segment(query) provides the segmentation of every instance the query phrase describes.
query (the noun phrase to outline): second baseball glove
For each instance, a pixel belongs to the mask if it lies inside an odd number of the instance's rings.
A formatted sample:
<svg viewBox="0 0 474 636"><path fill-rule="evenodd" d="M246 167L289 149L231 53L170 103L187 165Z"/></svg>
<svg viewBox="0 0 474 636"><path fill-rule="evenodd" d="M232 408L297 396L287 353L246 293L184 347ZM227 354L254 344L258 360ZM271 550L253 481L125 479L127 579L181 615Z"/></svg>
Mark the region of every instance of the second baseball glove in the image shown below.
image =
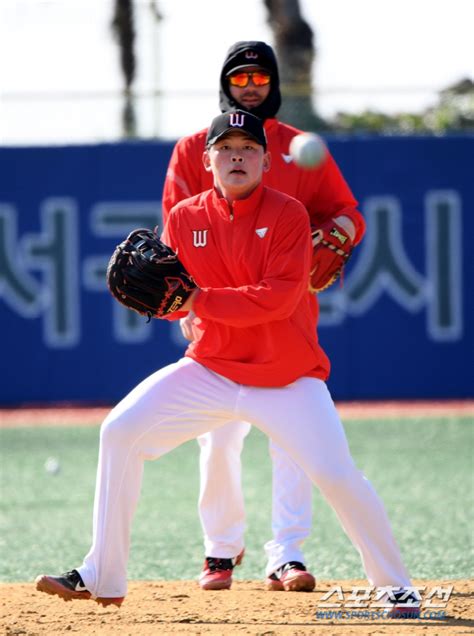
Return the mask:
<svg viewBox="0 0 474 636"><path fill-rule="evenodd" d="M196 286L175 253L159 239L155 232L147 229L137 229L130 233L126 239L117 246L109 262L106 275L108 288L114 297L123 305L151 319L153 317L160 318L179 310L194 290Z"/></svg>
<svg viewBox="0 0 474 636"><path fill-rule="evenodd" d="M331 219L319 227L312 227L312 233L313 253L310 273L309 288L310 292L320 292L326 289L334 283L339 277L353 250L353 242L345 230Z"/></svg>

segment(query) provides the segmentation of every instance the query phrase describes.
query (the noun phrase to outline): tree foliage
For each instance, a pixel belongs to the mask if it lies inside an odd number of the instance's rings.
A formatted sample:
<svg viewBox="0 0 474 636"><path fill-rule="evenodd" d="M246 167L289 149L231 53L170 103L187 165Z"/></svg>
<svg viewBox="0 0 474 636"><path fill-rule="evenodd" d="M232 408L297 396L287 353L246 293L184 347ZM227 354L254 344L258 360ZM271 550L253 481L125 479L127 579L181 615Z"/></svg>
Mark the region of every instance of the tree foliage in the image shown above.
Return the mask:
<svg viewBox="0 0 474 636"><path fill-rule="evenodd" d="M419 113L402 113L390 115L374 111L366 111L359 113L339 113L327 123L330 131L349 133L367 132L381 134L442 134L447 132L474 131L474 82L468 77L440 91L437 104Z"/></svg>
<svg viewBox="0 0 474 636"><path fill-rule="evenodd" d="M303 17L298 0L263 0L267 13L267 19L273 34L280 72L283 101L279 115L285 121L305 130L324 131L350 134L364 132L379 134L440 134L452 131L474 131L474 83L470 78L466 78L441 91L436 105L419 113L402 113L391 115L375 111L366 111L358 113L340 112L330 119L323 119L316 111L313 100L312 69L316 57L315 34ZM132 88L136 70L134 17L133 0L115 0L113 17L111 26L120 51L120 64L124 81L124 100L122 112L122 128L125 137L135 137L137 133L134 99ZM162 19L157 7L157 0L149 3L155 19Z"/></svg>

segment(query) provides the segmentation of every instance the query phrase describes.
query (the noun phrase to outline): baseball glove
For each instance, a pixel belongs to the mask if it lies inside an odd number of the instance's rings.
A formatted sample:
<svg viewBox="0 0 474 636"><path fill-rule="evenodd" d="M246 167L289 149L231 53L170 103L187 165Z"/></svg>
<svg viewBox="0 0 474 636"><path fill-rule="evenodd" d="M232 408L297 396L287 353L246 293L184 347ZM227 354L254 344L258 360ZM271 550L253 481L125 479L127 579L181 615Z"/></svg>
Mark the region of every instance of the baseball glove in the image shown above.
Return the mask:
<svg viewBox="0 0 474 636"><path fill-rule="evenodd" d="M125 240L117 246L110 259L106 276L108 288L113 296L123 305L151 319L152 317L161 318L178 310L197 287L178 259L177 255L159 239L155 232L147 229L138 229L131 232Z"/></svg>
<svg viewBox="0 0 474 636"><path fill-rule="evenodd" d="M310 272L309 289L312 292L320 292L326 289L334 283L339 277L353 250L353 242L346 232L331 219L319 227L312 227L312 236L313 252Z"/></svg>

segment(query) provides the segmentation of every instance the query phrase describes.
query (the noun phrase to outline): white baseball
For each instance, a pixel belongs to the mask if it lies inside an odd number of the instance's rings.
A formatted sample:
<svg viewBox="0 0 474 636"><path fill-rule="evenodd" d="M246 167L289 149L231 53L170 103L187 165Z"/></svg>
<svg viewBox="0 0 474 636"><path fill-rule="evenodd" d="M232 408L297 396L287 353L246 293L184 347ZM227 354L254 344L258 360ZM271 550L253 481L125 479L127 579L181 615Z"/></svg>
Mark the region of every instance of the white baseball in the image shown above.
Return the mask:
<svg viewBox="0 0 474 636"><path fill-rule="evenodd" d="M60 466L59 462L56 458L52 457L49 457L45 462L44 466L46 471L51 474L54 475L58 474L60 470Z"/></svg>
<svg viewBox="0 0 474 636"><path fill-rule="evenodd" d="M320 136L314 133L307 132L296 135L291 141L289 149L290 154L297 165L303 168L311 169L317 167L324 161L326 154L326 148L324 143Z"/></svg>

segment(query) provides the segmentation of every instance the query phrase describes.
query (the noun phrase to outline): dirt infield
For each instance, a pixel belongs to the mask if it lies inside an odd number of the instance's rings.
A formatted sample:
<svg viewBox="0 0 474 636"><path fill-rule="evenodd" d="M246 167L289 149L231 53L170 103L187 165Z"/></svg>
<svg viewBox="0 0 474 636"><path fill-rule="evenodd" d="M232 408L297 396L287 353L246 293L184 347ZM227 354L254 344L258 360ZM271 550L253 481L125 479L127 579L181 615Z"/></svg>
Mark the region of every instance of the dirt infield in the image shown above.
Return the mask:
<svg viewBox="0 0 474 636"><path fill-rule="evenodd" d="M343 634L347 636L384 635L402 636L414 634L449 636L474 632L474 582L457 580L453 581L414 581L416 585L426 586L428 591L437 586L455 586L446 608L429 611L445 612L446 618L409 621L393 620L383 618L357 619L315 618L321 597L333 585L342 584L346 600L353 585L366 585L365 581L321 582L314 593L266 592L261 581L235 581L231 591L202 592L194 581L132 583L127 598L120 609L113 607L103 608L90 601L75 601L66 603L60 599L37 592L32 584L1 584L1 610L0 621L1 633L7 636L20 635L32 636L73 633L103 636L181 634L241 634L259 636L312 634L322 636Z"/></svg>
<svg viewBox="0 0 474 636"><path fill-rule="evenodd" d="M103 608L90 601L64 602L36 591L33 583L0 583L0 634L7 636L21 635L37 636L73 633L89 636L146 636L168 634L208 634L212 636L240 634L258 636L297 635L340 636L412 636L448 636L474 633L474 582L465 580L441 581L415 580L414 585L424 586L426 590L453 585L454 590L445 608L432 611L445 611L445 617L411 621L390 620L373 614L367 618L347 618L347 612L364 611L347 607L347 599L354 585L366 586L367 581L320 581L314 593L267 593L262 581L240 581L236 580L231 591L202 592L195 581L132 582L126 600L120 609L113 607ZM373 419L377 418L474 416L474 401L455 402L337 403L342 419ZM63 407L57 408L0 409L0 427L99 425L109 408ZM343 617L317 617L315 612L329 610L320 606L322 596L334 585L341 585L345 593L346 605L331 611L344 610Z"/></svg>
<svg viewBox="0 0 474 636"><path fill-rule="evenodd" d="M335 404L342 419L365 419L419 417L438 417L461 416L474 418L474 400L448 401L394 401L372 402L340 402ZM4 409L0 409L0 428L11 428L21 426L64 426L97 425L104 419L111 407L92 407L60 405L54 407L31 407Z"/></svg>

